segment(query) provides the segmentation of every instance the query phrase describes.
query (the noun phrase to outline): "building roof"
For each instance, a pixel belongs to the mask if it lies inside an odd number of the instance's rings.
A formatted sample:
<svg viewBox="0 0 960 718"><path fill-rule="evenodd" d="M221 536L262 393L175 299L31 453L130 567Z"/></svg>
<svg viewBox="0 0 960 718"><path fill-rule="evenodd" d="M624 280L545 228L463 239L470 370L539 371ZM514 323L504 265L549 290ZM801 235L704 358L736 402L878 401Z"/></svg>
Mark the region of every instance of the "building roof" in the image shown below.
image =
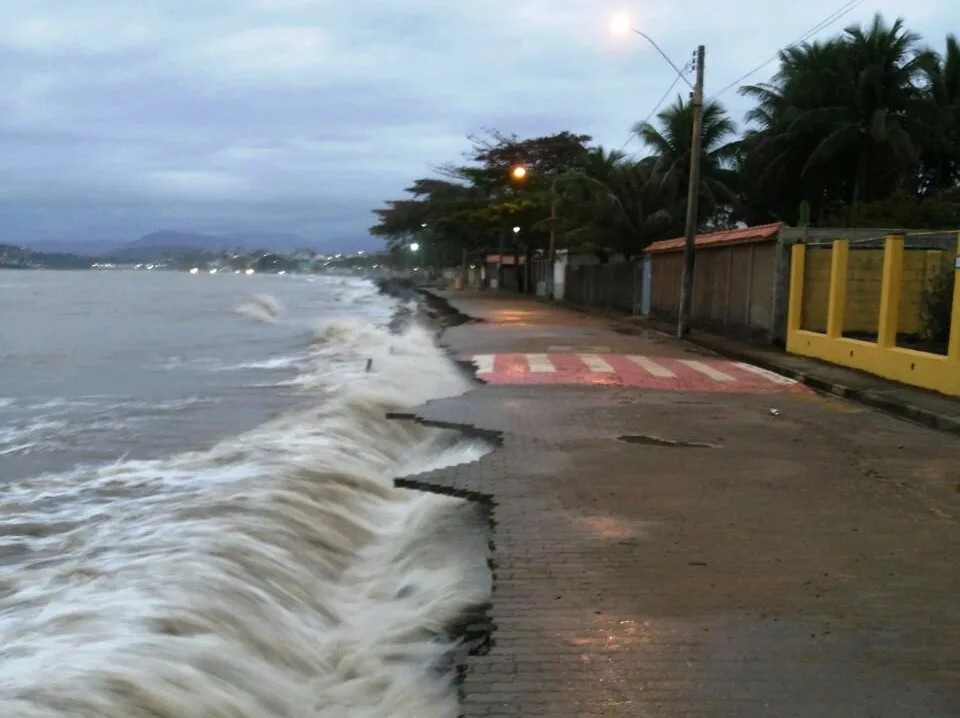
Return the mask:
<svg viewBox="0 0 960 718"><path fill-rule="evenodd" d="M696 241L696 247L712 247L768 241L776 237L780 229L784 227L784 223L769 224L698 235ZM651 253L658 253L678 251L683 249L685 242L684 237L653 242L645 251Z"/></svg>

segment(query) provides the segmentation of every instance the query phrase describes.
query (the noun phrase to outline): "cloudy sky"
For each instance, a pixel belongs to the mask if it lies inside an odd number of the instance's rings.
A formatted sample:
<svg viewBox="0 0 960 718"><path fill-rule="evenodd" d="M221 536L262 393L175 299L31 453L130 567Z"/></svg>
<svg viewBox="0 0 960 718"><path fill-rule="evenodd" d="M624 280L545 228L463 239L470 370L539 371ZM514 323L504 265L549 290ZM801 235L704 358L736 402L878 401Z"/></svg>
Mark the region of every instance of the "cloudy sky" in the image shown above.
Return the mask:
<svg viewBox="0 0 960 718"><path fill-rule="evenodd" d="M260 230L297 232L324 249L377 245L366 236L371 210L440 163L458 159L468 145L464 137L490 126L528 137L567 129L590 134L606 146L622 146L632 124L647 117L676 76L664 60L640 36L613 36L609 30L611 18L625 12L681 66L700 42L707 46L706 85L709 97L845 6L844 0L790 2L761 0L624 2L615 0L0 0L0 241L28 242L40 238L130 238L161 228L207 231ZM954 16L953 3L930 0L859 0L850 12L821 34L826 36L879 11L891 19L899 15L939 49ZM732 89L720 96L739 120L746 105ZM749 79L764 80L776 69L772 62Z"/></svg>

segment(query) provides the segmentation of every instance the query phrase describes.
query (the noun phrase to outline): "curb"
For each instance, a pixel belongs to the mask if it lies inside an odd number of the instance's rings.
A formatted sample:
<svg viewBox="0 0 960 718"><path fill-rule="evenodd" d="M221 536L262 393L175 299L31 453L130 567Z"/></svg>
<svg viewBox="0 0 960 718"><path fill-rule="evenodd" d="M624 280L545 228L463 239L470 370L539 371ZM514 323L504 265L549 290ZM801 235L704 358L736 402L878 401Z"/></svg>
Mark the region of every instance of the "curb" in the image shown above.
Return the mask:
<svg viewBox="0 0 960 718"><path fill-rule="evenodd" d="M898 418L909 420L934 429L960 436L960 419L934 412L918 406L897 401L869 390L861 390L828 380L814 374L787 367L751 352L718 345L710 341L691 334L683 339L691 343L730 358L751 363L767 370L795 380L817 391L860 403L882 411ZM658 322L644 319L643 323L656 330L662 331Z"/></svg>

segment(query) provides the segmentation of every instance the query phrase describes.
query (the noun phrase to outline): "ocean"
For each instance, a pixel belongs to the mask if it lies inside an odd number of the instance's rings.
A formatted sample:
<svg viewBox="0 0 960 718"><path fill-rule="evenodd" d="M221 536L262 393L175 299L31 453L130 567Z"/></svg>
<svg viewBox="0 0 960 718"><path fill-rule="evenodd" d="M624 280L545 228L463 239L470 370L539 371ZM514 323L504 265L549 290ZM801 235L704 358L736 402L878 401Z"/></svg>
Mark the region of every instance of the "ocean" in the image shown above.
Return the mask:
<svg viewBox="0 0 960 718"><path fill-rule="evenodd" d="M467 501L394 488L393 478L480 459L491 447L457 434L386 418L386 413L471 389L471 380L435 346L433 327L418 321L415 304L404 307L359 277L192 275L172 272L0 272L0 716L35 718L60 716L160 718L453 718L459 710L449 665L455 642L447 630L489 598L488 527L480 511ZM414 311L414 321L390 326L398 311Z"/></svg>

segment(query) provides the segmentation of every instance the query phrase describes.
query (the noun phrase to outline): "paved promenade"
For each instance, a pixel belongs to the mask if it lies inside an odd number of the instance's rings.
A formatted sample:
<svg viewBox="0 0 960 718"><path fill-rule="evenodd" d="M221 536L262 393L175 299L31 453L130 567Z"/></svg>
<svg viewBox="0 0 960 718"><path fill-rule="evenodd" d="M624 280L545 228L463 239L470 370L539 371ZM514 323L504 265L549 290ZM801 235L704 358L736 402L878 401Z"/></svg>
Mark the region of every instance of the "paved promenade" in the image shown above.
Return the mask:
<svg viewBox="0 0 960 718"><path fill-rule="evenodd" d="M918 718L960 717L960 442L957 438L807 390L655 332L636 337L616 332L607 322L522 298L449 294L456 308L483 321L450 328L442 339L455 357L474 361L489 383L462 397L431 402L414 411L422 420L497 433L501 448L478 463L416 477L414 485L493 499L494 631L490 652L469 658L463 686L465 716L643 717Z"/></svg>

